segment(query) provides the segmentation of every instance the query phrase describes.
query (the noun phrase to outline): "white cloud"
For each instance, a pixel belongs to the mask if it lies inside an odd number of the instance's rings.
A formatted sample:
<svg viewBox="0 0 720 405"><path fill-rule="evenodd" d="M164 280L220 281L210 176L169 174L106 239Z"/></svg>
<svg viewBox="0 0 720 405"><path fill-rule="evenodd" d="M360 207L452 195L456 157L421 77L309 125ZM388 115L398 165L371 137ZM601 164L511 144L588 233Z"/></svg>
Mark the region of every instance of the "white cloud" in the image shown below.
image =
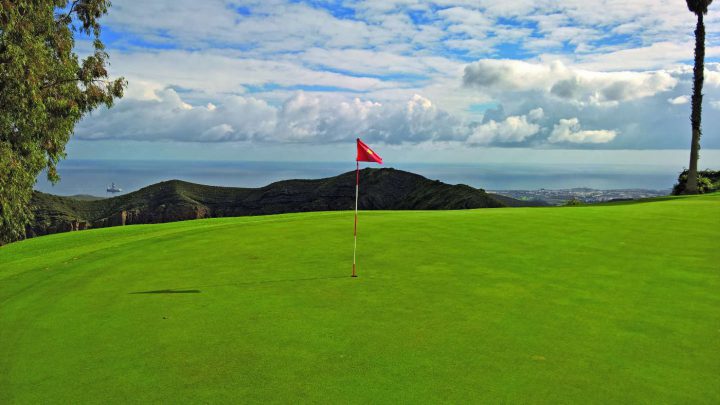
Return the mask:
<svg viewBox="0 0 720 405"><path fill-rule="evenodd" d="M243 93L247 86L259 86L271 83L284 86L304 85L309 86L329 86L343 88L355 91L364 91L397 85L390 81L384 81L371 77L360 77L320 70L314 70L292 61L245 58L241 55L233 52L167 50L163 51L124 52L112 55L112 71L130 78L131 88L137 84L146 87L142 91L147 91L147 83L154 83L154 90L171 85L211 94L226 93Z"/></svg>
<svg viewBox="0 0 720 405"><path fill-rule="evenodd" d="M636 69L638 64L657 61L643 67L656 69L688 59L693 47L684 46L691 38L696 20L681 1L657 7L657 0L638 0L631 2L616 0L565 0L517 0L500 2L493 0L382 1L370 0L351 2L319 2L311 4L279 0L224 0L202 1L186 0L160 1L125 0L114 4L104 21L116 32L126 32L149 43L192 49L210 47L246 49L248 53L259 55L269 52L295 52L316 47L326 49L362 49L399 50L418 56L447 47L469 47L470 41L483 41L485 56L492 56L492 49L506 43L517 43L519 39L530 49L540 50L566 42L578 48L573 54L592 52L592 56L637 48L632 57L624 58L622 54L608 56L616 66L614 70ZM719 32L720 17L713 6L706 19L708 39ZM426 18L423 22L411 19L408 13L422 13ZM347 16L332 15L339 7L350 12ZM616 41L618 35L629 36L621 42ZM123 45L133 46L132 40Z"/></svg>
<svg viewBox="0 0 720 405"><path fill-rule="evenodd" d="M617 136L617 132L612 130L581 130L580 123L576 117L569 119L560 119L558 123L554 127L548 140L550 143L560 143L564 142L575 143L606 143L612 141Z"/></svg>
<svg viewBox="0 0 720 405"><path fill-rule="evenodd" d="M101 109L81 122L76 129L76 136L80 139L118 139L151 141L160 140L211 142L239 141L266 138L272 134L277 122L276 109L261 100L248 97L234 96L226 97L222 105L192 106L182 100L176 91L169 89L156 91L156 97L148 99L122 99L111 110Z"/></svg>
<svg viewBox="0 0 720 405"><path fill-rule="evenodd" d="M500 122L492 120L475 128L472 134L468 139L468 143L473 144L481 144L485 145L496 141L503 142L518 142L523 141L527 138L539 132L540 126L536 124L527 122L527 116L511 116Z"/></svg>
<svg viewBox="0 0 720 405"><path fill-rule="evenodd" d="M690 38L684 42L670 41L654 43L648 46L623 49L605 53L598 53L582 56L577 62L580 68L608 71L660 69L675 65L678 61L689 61L693 59L693 52L694 44ZM720 48L708 45L706 52L708 57L720 54Z"/></svg>
<svg viewBox="0 0 720 405"><path fill-rule="evenodd" d="M202 132L202 133L198 139L204 141L214 141L228 139L227 137L231 135L236 132L232 126L228 124L219 124L208 129Z"/></svg>
<svg viewBox="0 0 720 405"><path fill-rule="evenodd" d="M522 142L533 136L540 132L541 126L534 122L543 118L544 113L541 107L530 111L527 115L517 116L510 116L499 122L491 120L474 128L467 141L470 145L487 145L495 142L502 143L511 143Z"/></svg>
<svg viewBox="0 0 720 405"><path fill-rule="evenodd" d="M427 98L415 94L407 103L394 103L389 105L357 98L349 101L337 96L319 96L299 91L278 107L249 96L227 96L218 104L209 103L205 106L190 106L172 88L156 92L156 97L151 99L123 99L111 110L102 109L82 122L77 128L76 135L79 139L119 139L152 141L167 140L198 142L231 142L238 141L275 142L313 142L317 143L349 140L362 133L368 139L392 144L407 142L414 143L431 140L465 140L469 129L463 121L438 108Z"/></svg>
<svg viewBox="0 0 720 405"><path fill-rule="evenodd" d="M245 2L216 0L212 1L179 0L163 1L125 0L115 3L105 20L107 24L135 33L147 41L164 44L179 41L184 47L191 48L207 47L215 44L250 45L273 51L293 51L314 46L346 47L351 46L360 46L379 37L371 34L371 29L365 22L334 18L328 11L306 5L274 0ZM234 11L241 6L252 10L251 15L243 16Z"/></svg>
<svg viewBox="0 0 720 405"><path fill-rule="evenodd" d="M131 81L126 97L110 112L100 111L85 119L77 129L80 137L188 141L333 142L361 131L376 140L389 143L468 142L487 144L547 145L553 126L562 117L575 117L589 128L613 128L624 135L603 143L590 142L604 138L595 131L571 130L569 139L585 141L590 148L686 147L687 111L672 104L683 102L691 90L694 17L681 1L657 8L657 0L594 0L516 0L500 2L491 0L363 0L355 2L292 2L284 0L141 1L125 0L114 4L104 22L116 34L108 44L114 75L123 75ZM708 33L705 90L709 112L720 98L720 65L712 61L720 55L720 48L712 41L720 36L720 15L716 1L706 19ZM705 114L703 147L720 147L719 114ZM488 59L517 56L521 52L523 60ZM82 52L88 52L87 41L78 41ZM465 68L470 57L480 60Z"/></svg>
<svg viewBox="0 0 720 405"><path fill-rule="evenodd" d="M376 75L398 74L421 75L437 75L457 77L464 67L464 63L437 56L406 56L397 53L362 49L329 49L311 48L300 55L301 60L312 66L326 67L343 71Z"/></svg>
<svg viewBox="0 0 720 405"><path fill-rule="evenodd" d="M122 100L111 110L100 110L77 127L76 136L85 140L116 139L154 141L165 140L192 142L226 142L249 141L261 143L325 143L348 141L360 135L369 141L391 144L434 142L456 142L478 145L522 143L541 132L542 126L540 122L546 117L542 108L535 108L523 115L507 117L501 120L490 120L481 124L467 121L439 108L429 98L416 94L404 102L383 103L356 98L349 100L337 95L320 95L298 92L277 107L250 96L227 96L221 102L190 106L172 89L156 91L155 98Z"/></svg>
<svg viewBox="0 0 720 405"><path fill-rule="evenodd" d="M708 63L705 70L704 74L705 78L705 84L712 87L720 88L720 63Z"/></svg>
<svg viewBox="0 0 720 405"><path fill-rule="evenodd" d="M485 14L479 11L474 10L461 7L451 7L443 9L438 12L439 17L444 18L449 24L447 31L451 33L460 34L465 34L476 39L482 39L486 37L488 32L492 30L494 26L494 20L490 18Z"/></svg>
<svg viewBox="0 0 720 405"><path fill-rule="evenodd" d="M683 95L676 97L667 99L668 103L672 104L673 105L680 105L687 104L690 100L689 96L685 95Z"/></svg>
<svg viewBox="0 0 720 405"><path fill-rule="evenodd" d="M542 119L545 116L544 111L542 108L537 108L530 111L529 110L528 117L529 119L535 121Z"/></svg>
<svg viewBox="0 0 720 405"><path fill-rule="evenodd" d="M531 63L514 60L499 60L485 59L466 66L463 80L466 86L495 92L516 91L537 91L550 94L560 99L578 103L608 104L644 98L672 89L678 81L665 71L649 72L601 72L573 69L558 61L549 64Z"/></svg>

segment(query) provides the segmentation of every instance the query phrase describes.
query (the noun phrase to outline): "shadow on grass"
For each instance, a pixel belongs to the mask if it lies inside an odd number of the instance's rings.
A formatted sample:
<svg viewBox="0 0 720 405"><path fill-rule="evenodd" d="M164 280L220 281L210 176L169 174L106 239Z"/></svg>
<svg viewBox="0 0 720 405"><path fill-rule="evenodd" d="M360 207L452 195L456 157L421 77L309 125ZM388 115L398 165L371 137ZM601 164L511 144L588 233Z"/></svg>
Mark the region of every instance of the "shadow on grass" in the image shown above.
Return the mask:
<svg viewBox="0 0 720 405"><path fill-rule="evenodd" d="M196 293L200 293L201 291L196 289L186 290L168 289L163 290L143 291L141 291L128 293L131 294L179 294Z"/></svg>
<svg viewBox="0 0 720 405"><path fill-rule="evenodd" d="M207 285L196 287L197 288L228 287L229 286L241 286L254 285L287 282L322 280L337 279L352 278L349 276L330 276L328 277L319 277L303 278L285 279L265 280L246 282L233 283L223 284ZM199 293L202 291L198 289L185 289L176 288L172 289L130 292L129 294L168 294Z"/></svg>

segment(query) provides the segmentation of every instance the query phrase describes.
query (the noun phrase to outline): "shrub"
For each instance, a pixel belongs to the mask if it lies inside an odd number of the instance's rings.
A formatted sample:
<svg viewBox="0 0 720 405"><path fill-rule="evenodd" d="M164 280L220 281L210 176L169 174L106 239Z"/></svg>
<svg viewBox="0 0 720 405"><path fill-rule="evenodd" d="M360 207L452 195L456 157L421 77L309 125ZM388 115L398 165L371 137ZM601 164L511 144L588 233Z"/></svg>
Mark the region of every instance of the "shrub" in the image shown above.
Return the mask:
<svg viewBox="0 0 720 405"><path fill-rule="evenodd" d="M720 191L720 171L708 170L698 171L698 193L708 193L718 191ZM673 195L678 195L683 194L688 176L688 169L682 171L678 177L678 181L674 186L672 192Z"/></svg>
<svg viewBox="0 0 720 405"><path fill-rule="evenodd" d="M579 206L584 204L582 201L576 198L572 198L572 199L566 201L564 205L565 206Z"/></svg>

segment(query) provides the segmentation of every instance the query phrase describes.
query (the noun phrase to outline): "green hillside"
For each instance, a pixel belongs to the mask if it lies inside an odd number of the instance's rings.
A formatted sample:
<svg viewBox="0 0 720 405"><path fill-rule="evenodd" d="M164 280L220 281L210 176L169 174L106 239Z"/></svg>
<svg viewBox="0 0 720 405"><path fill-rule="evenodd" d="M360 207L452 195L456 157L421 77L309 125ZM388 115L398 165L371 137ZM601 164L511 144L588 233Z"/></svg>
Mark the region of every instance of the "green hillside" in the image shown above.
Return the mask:
<svg viewBox="0 0 720 405"><path fill-rule="evenodd" d="M720 403L720 193L642 203L574 207L444 211L362 211L359 226L358 279L351 278L353 212L346 211L215 219L97 229L34 238L0 248L0 403L236 403L240 402L393 403L421 402L550 403Z"/></svg>
<svg viewBox="0 0 720 405"><path fill-rule="evenodd" d="M284 180L258 188L217 187L174 180L154 184L134 192L107 199L66 197L34 192L31 203L35 221L27 227L27 236L32 237L56 233L114 226L170 222L217 217L230 217L304 212L350 210L355 206L355 186L357 174L353 171L329 178L309 180ZM416 174L391 168L375 169L366 168L360 171L359 176L363 191L358 200L359 208L367 210L441 210L510 207L548 206L542 201L521 201L509 197L492 194L466 185L453 185L431 180Z"/></svg>

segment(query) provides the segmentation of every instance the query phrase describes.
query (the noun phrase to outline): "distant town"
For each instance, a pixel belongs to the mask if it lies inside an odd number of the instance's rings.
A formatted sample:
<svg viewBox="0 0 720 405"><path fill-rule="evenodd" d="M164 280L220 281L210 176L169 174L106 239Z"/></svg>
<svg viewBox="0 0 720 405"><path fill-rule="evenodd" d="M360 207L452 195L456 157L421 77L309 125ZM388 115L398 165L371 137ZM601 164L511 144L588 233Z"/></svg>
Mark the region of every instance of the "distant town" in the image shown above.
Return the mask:
<svg viewBox="0 0 720 405"><path fill-rule="evenodd" d="M488 190L488 192L499 194L521 200L536 200L543 201L552 205L562 205L569 201L574 199L586 203L593 203L628 200L643 198L649 198L670 195L671 189L660 190L638 189L623 189L601 190L586 188L572 188L570 189L550 189L528 190Z"/></svg>

